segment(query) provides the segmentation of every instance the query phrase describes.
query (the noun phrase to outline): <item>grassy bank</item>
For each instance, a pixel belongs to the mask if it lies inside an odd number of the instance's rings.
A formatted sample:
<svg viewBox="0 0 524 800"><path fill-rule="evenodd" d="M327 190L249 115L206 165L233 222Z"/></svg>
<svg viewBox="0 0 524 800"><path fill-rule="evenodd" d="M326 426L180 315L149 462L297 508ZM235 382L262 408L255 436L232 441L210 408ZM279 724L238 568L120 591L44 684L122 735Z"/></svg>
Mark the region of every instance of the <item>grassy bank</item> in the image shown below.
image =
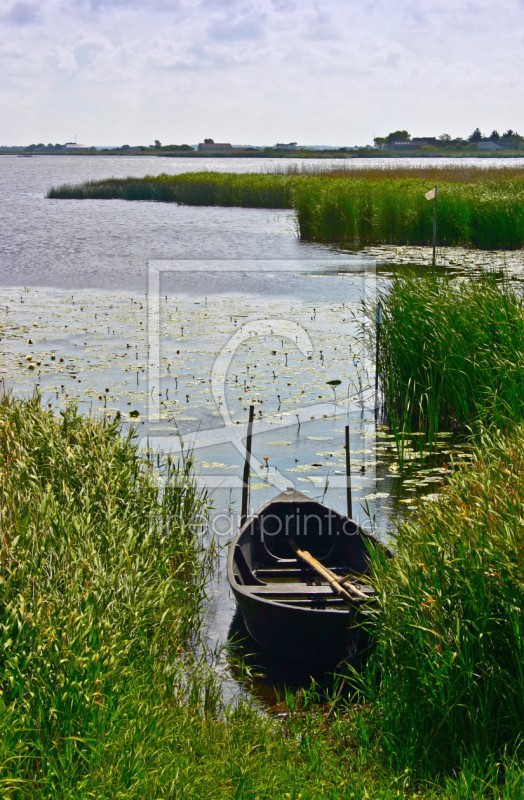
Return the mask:
<svg viewBox="0 0 524 800"><path fill-rule="evenodd" d="M286 714L278 720L254 711L246 702L224 707L216 675L192 660L190 645L200 620L202 570L195 539L196 516L204 509L191 481L190 466L160 465L167 482L164 492L138 454L135 441L119 432L116 424L79 417L72 407L57 419L37 402L3 397L0 402L2 518L0 701L0 783L3 797L63 800L148 798L266 800L277 798L351 800L407 798L513 798L524 796L524 776L512 750L522 714L521 569L519 560L524 479L524 436L488 445L489 456L471 473L453 477L444 505L428 508L398 534L399 559L375 565L382 614L375 628L378 652L359 687L364 703L345 707L340 699L328 718L312 692L289 697ZM495 760L505 743L507 755Z"/></svg>
<svg viewBox="0 0 524 800"><path fill-rule="evenodd" d="M379 599L379 614L374 617L373 629L377 648L364 682L366 698L370 703L369 732L373 730L391 767L424 775L451 774L458 769L479 775L492 773L503 779L505 767L521 752L524 711L524 639L523 635L524 569L521 555L524 542L524 428L518 428L505 437L484 438L474 469L460 471L451 479L439 502L429 503L398 529L396 541L397 558L388 561L375 554L375 585ZM520 787L515 796L522 797L524 772L509 768Z"/></svg>
<svg viewBox="0 0 524 800"><path fill-rule="evenodd" d="M0 568L1 593L0 704L1 750L0 779L4 787L19 788L23 796L65 796L91 772L119 769L123 782L133 769L132 740L127 765L107 762L106 750L116 745L115 719L125 721L126 708L138 716L138 699L155 684L156 703L171 688L178 655L198 627L202 594L196 539L197 516L203 509L203 500L192 484L188 466L163 465L166 484L163 490L139 456L134 438L120 435L116 423L97 422L78 416L72 407L57 419L35 399L26 403L4 395L0 400L0 441L2 562Z"/></svg>
<svg viewBox="0 0 524 800"><path fill-rule="evenodd" d="M432 240L433 206L423 196L436 181L439 185L438 240L441 246L459 245L487 249L517 249L524 246L524 170L520 168L487 169L458 167L398 169L355 169L350 167L327 171L321 169L276 174L188 173L183 175L103 180L76 185L66 185L51 189L47 197L54 199L116 199L173 202L195 205L213 205L258 208L295 208L301 238L322 241L345 241L363 244L374 243L428 245Z"/></svg>
<svg viewBox="0 0 524 800"><path fill-rule="evenodd" d="M423 431L431 440L438 430L453 430L465 433L485 422L503 428L510 422L521 422L524 418L524 311L522 295L507 282L502 283L489 276L473 281L464 281L430 274L423 279L409 276L396 276L380 297L382 316L379 373L385 404L391 422L396 432Z"/></svg>

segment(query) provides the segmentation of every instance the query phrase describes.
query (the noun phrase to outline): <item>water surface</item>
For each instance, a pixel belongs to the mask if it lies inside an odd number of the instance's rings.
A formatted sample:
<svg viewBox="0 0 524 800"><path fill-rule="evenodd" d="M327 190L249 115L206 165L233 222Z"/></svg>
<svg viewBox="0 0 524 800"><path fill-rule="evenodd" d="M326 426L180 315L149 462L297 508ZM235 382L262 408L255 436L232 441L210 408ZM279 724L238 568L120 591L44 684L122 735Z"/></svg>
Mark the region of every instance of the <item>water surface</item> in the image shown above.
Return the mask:
<svg viewBox="0 0 524 800"><path fill-rule="evenodd" d="M212 533L219 548L234 535L240 507L240 486L243 464L242 439L231 432L245 432L248 406L254 403L259 426L254 441L250 504L253 511L289 484L341 511L345 511L344 427L350 426L354 517L383 537L420 494L431 500L445 470L439 458L402 481L390 435L375 424L373 368L359 338L362 300L376 292L376 252L360 253L298 240L292 211L181 206L148 202L46 200L45 193L51 185L106 177L203 170L264 171L284 165L263 160L46 157L24 158L0 157L0 207L3 243L0 253L0 321L2 325L0 364L5 385L29 395L37 386L44 402L57 411L73 400L86 412L120 417L136 427L143 447L170 449L193 446L198 480L213 493ZM224 549L209 591L205 631L208 648L216 649L241 630L224 573ZM178 269L163 268L156 310L160 335L158 353L152 337L147 275L152 260L176 261ZM289 681L291 673L262 658L268 678L259 681L255 689L267 699L267 683ZM217 378L216 367L226 352L232 356L227 371ZM449 448L444 437L439 447L444 459ZM327 381L341 380L336 396ZM232 675L232 692L240 686ZM241 329L250 335L238 341Z"/></svg>

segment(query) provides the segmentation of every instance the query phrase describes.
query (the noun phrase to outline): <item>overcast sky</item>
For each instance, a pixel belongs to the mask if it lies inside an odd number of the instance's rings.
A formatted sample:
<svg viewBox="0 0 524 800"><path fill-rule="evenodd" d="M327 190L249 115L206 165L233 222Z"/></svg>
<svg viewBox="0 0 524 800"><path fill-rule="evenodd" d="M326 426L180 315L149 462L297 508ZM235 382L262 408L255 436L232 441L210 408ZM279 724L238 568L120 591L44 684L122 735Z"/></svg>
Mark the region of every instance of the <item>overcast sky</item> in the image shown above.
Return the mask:
<svg viewBox="0 0 524 800"><path fill-rule="evenodd" d="M75 138L88 145L166 143L195 143L208 136L224 142L262 144L293 141L306 144L363 145L398 128L407 128L412 135L467 135L478 125L485 132L514 128L524 134L524 0L328 0L324 2L283 0L59 0L0 0L0 60L1 144L63 142Z"/></svg>

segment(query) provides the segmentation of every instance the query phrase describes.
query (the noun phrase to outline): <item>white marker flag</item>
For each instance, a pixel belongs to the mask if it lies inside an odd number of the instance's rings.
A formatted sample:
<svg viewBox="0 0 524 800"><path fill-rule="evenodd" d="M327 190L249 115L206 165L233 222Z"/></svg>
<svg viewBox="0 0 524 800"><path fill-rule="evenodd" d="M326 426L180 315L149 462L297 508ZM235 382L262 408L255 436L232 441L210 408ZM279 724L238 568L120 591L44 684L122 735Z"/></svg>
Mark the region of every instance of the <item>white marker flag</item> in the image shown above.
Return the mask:
<svg viewBox="0 0 524 800"><path fill-rule="evenodd" d="M425 196L427 200L431 200L435 198L436 194L436 189L434 188L426 193L425 192Z"/></svg>

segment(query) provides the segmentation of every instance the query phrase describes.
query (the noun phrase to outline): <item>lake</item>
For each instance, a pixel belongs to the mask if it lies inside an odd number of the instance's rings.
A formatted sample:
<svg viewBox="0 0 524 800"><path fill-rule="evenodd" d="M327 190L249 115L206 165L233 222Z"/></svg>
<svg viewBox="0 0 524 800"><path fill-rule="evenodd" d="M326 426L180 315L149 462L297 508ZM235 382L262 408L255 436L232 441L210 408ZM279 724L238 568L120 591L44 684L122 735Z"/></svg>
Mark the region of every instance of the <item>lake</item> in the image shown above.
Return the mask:
<svg viewBox="0 0 524 800"><path fill-rule="evenodd" d="M250 502L253 511L289 484L343 512L345 508L344 427L350 426L354 517L381 536L421 497L430 502L440 481L449 446L441 436L440 457L429 462L421 473L401 479L391 435L375 422L374 373L361 337L374 331L362 313L362 300L372 301L378 284L388 278L388 270L376 264L380 251L357 252L298 240L293 211L181 206L147 202L46 200L49 186L93 179L197 170L267 171L292 165L295 160L227 159L179 159L156 157L0 157L2 245L0 253L0 294L2 333L0 365L5 386L30 394L38 386L44 402L56 410L75 400L84 412L120 416L136 427L144 450L193 451L198 482L212 494L211 528L205 535L222 551L208 594L205 631L209 652L220 648L239 624L223 568L226 544L233 535L239 515L244 436L249 405L255 405L256 421ZM264 664L269 678L256 682L255 691L268 702L268 682L290 678L281 665ZM419 247L421 261L430 256ZM336 391L327 383L339 379ZM217 666L228 668L222 656ZM231 677L231 692L239 687Z"/></svg>

